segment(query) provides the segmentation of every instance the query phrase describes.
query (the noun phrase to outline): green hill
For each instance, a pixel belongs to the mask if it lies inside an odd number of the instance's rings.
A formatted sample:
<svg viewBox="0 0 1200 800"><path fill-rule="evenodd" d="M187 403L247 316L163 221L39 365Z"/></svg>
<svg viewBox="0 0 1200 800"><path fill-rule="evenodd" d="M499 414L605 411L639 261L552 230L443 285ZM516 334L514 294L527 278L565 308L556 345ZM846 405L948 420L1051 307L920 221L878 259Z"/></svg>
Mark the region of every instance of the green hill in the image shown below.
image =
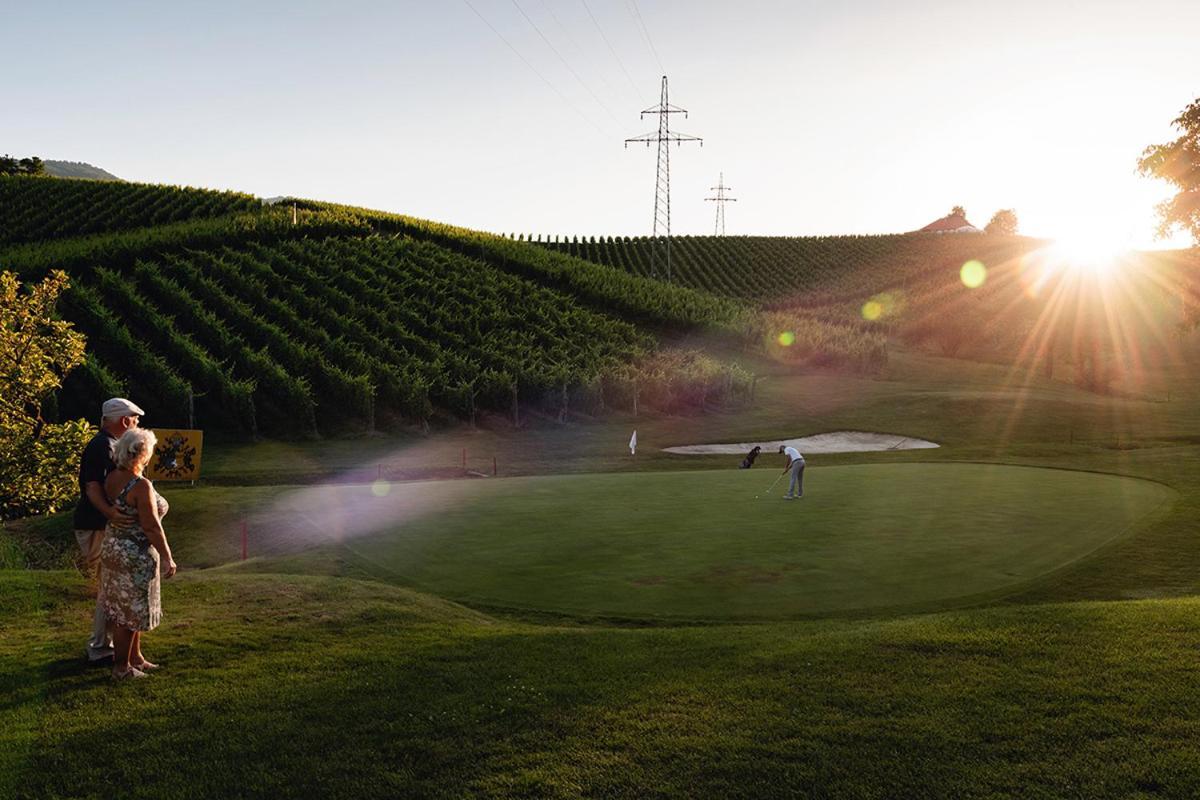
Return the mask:
<svg viewBox="0 0 1200 800"><path fill-rule="evenodd" d="M145 653L164 667L143 682L118 684L81 661L93 601L75 570L0 569L0 797L524 797L1193 798L1200 792L1195 673L1200 552L1200 398L1195 343L1175 325L1188 311L1190 254L1136 257L1104 274L1059 263L1051 278L1022 243L895 237L834 242L825 266L777 277L765 248L746 269L765 276L756 296L679 286L502 237L413 218L319 203L220 209L157 225L123 214L100 192L90 207L111 226L83 236L50 210L0 250L0 264L29 280L60 267L75 281L60 310L89 335L89 362L70 375L58 409L94 415L96 398L126 392L151 410L150 425L181 423L190 393L207 437L200 486L163 485L172 508L164 523L182 572L163 585L164 625L146 635ZM784 502L767 491L782 464L773 452L742 472L730 456L678 456L660 448L681 444L766 441L833 430L883 431L937 441L939 449L852 454L810 453L803 501ZM0 531L0 565L62 566L76 550L69 514L7 524ZM586 425L448 425L433 435L324 436L453 415L469 419L474 407L552 413L564 405L590 412ZM1065 358L1094 359L1093 341L1122 373L1103 394L1030 367L1051 329ZM78 193L77 182L45 179L38 203ZM156 195L198 209L215 198L176 189ZM503 477L434 482L410 479L463 473L462 466ZM831 359L858 348L875 361L863 372ZM629 414L635 390L670 413ZM984 264L984 283L961 280L966 259ZM642 443L635 457L625 447L634 426Z"/></svg>
<svg viewBox="0 0 1200 800"><path fill-rule="evenodd" d="M948 266L956 271L966 260L977 259L989 264L1013 260L1045 243L1023 237L907 235L782 237L739 236L735 237L679 236L671 240L672 280L682 285L754 302L777 304L801 292L819 290L835 285L845 290L853 283L869 293L883 289L882 283L917 272L935 272ZM663 243L647 237L575 237L536 242L543 247L647 276L655 269L656 250L658 277L666 279Z"/></svg>
<svg viewBox="0 0 1200 800"><path fill-rule="evenodd" d="M54 177L109 181L120 181L121 179L105 170L85 162L80 162L56 160L45 160L44 164L47 173Z"/></svg>
<svg viewBox="0 0 1200 800"><path fill-rule="evenodd" d="M732 335L743 310L738 304L480 233L398 216L314 203L265 207L247 195L135 184L16 178L0 181L8 248L0 252L0 262L33 280L53 268L66 269L75 281L61 309L89 338L89 361L71 375L58 400L61 415L90 414L96 395L131 394L143 399L157 425L184 425L194 407L196 424L240 435L300 436L428 422L440 414L473 420L479 410L492 409L520 419L521 408L558 413L599 410L638 381L662 383L657 406L665 410L744 395L749 376L705 356L655 356L657 338L662 334L717 329Z"/></svg>
<svg viewBox="0 0 1200 800"><path fill-rule="evenodd" d="M253 210L260 204L248 194L138 183L0 176L0 245L43 241L100 233L133 229Z"/></svg>

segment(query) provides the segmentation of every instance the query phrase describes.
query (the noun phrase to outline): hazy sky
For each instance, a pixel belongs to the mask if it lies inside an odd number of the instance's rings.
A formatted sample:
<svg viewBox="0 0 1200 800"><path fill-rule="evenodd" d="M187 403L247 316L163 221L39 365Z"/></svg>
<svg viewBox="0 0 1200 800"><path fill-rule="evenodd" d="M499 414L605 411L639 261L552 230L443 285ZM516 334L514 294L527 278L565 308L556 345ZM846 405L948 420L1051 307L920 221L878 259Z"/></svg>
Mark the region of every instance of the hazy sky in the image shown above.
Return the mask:
<svg viewBox="0 0 1200 800"><path fill-rule="evenodd" d="M652 219L655 150L622 141L656 128L657 118L638 119L638 111L657 103L661 74L670 76L671 102L691 112L671 125L705 141L672 149L673 231L711 235L715 204L704 201L721 171L738 202L727 206L728 233L789 235L893 232L914 229L962 203L972 221L983 226L997 208L1014 207L1027 233L1114 236L1143 246L1152 240L1152 206L1168 189L1134 175L1135 160L1146 145L1174 138L1169 122L1200 93L1200 1L1056 2L730 2L643 0L446 0L439 2L14 2L0 0L6 31L0 56L6 99L0 112L0 152L91 162L127 179L237 189L263 196L291 194L392 210L503 233L646 234Z"/></svg>

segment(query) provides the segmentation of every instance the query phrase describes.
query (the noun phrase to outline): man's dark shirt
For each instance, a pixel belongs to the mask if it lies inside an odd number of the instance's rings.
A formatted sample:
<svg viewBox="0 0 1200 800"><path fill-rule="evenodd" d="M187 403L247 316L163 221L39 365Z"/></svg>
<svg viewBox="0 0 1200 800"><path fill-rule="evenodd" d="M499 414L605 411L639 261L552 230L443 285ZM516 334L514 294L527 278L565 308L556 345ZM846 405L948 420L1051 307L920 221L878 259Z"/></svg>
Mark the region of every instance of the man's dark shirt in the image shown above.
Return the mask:
<svg viewBox="0 0 1200 800"><path fill-rule="evenodd" d="M115 453L117 439L102 428L86 446L81 459L79 474L80 499L74 512L73 525L76 530L99 530L106 527L107 520L86 496L86 483L97 482L103 485L108 474L116 468L113 458Z"/></svg>

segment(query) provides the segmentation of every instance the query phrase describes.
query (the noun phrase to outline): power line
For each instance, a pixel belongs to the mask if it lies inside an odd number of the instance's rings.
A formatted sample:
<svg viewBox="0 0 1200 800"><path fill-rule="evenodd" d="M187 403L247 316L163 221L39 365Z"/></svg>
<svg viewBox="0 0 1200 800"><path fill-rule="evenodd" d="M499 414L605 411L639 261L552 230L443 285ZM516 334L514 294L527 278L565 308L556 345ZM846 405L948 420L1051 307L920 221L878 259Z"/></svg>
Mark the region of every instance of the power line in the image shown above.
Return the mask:
<svg viewBox="0 0 1200 800"><path fill-rule="evenodd" d="M552 83L522 54L471 4L470 0L462 0L488 28L537 76L569 107L597 131L602 137L606 134L594 121L575 105Z"/></svg>
<svg viewBox="0 0 1200 800"><path fill-rule="evenodd" d="M717 192L717 196L705 198L706 201L715 201L717 205L716 217L714 227L714 236L725 236L725 213L724 204L728 202L736 202L737 198L727 197L724 193L731 189L723 185L723 172L719 174L719 181L717 186L709 188Z"/></svg>
<svg viewBox="0 0 1200 800"><path fill-rule="evenodd" d="M603 31L587 3L587 0L580 0L592 21L597 31L620 67L634 93L635 97L642 98L640 91L631 76L617 52Z"/></svg>
<svg viewBox="0 0 1200 800"><path fill-rule="evenodd" d="M567 27L561 21L555 13L551 4L545 0L539 0L541 6L554 22L557 27L566 39L575 52L580 53L585 53L584 48L580 46L576 39L572 35ZM606 77L603 70L597 70L597 74L600 80L608 94L615 96L617 93ZM589 63L593 63L591 59L586 59Z"/></svg>
<svg viewBox="0 0 1200 800"><path fill-rule="evenodd" d="M634 12L635 16L651 52L659 68L660 73L665 73L666 71L662 63L654 46L637 4L636 0L629 0L631 6Z"/></svg>
<svg viewBox="0 0 1200 800"><path fill-rule="evenodd" d="M516 0L511 0L513 5L567 69L587 92L604 110L615 123L619 124L617 118L609 108L592 90L572 67L522 8Z"/></svg>
<svg viewBox="0 0 1200 800"><path fill-rule="evenodd" d="M669 143L674 142L678 145L686 141L703 142L699 137L673 132L669 129L669 115L675 113L687 114L687 110L668 104L668 81L666 75L662 76L660 105L643 110L639 117L656 113L659 117L659 130L625 140L625 147L631 142L645 142L648 148L651 142L658 144L652 247L652 276L657 277L660 241L665 245L666 281L671 282L670 171ZM660 240L660 232L665 232L665 239Z"/></svg>

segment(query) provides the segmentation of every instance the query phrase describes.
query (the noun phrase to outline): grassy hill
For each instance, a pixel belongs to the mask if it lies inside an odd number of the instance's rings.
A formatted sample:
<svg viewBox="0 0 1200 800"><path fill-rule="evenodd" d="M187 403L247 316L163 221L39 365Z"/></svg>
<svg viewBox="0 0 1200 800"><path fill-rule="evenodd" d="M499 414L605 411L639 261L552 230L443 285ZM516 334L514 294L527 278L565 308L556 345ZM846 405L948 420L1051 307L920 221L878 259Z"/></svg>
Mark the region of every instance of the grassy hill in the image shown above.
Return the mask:
<svg viewBox="0 0 1200 800"><path fill-rule="evenodd" d="M733 237L675 236L671 243L672 280L682 285L755 302L775 305L803 291L819 291L835 285L844 290L857 286L868 294L884 289L881 282L914 274L959 268L966 260L977 259L989 264L1012 260L1045 244L1025 237L909 235L778 237L742 236ZM655 251L663 261L663 244L648 237L592 237L536 242L540 246L625 270L633 274L650 275L655 263ZM659 278L665 278L664 263L658 263Z"/></svg>
<svg viewBox="0 0 1200 800"><path fill-rule="evenodd" d="M105 170L85 162L80 162L57 160L45 160L44 164L47 173L53 177L110 181L117 181L121 179Z"/></svg>
<svg viewBox="0 0 1200 800"><path fill-rule="evenodd" d="M0 248L0 263L28 279L64 267L76 283L61 310L89 334L90 361L73 374L59 405L91 410L102 394L127 390L165 425L178 419L190 388L205 428L219 419L231 436L208 440L200 486L162 485L173 509L164 522L182 572L164 585L165 623L144 644L164 668L143 682L116 684L80 658L93 603L79 574L60 568L75 547L68 514L5 525L0 537L0 792L0 797L670 797L1193 798L1200 790L1194 681L1200 563L1200 393L1195 336L1174 327L1189 312L1187 253L1134 259L1106 274L1065 267L1048 279L1018 239L985 254L948 239L894 237L840 242L822 268L781 277L764 248L751 262L760 294L676 286L523 242L404 216L302 201L294 225L289 207L205 211L165 224L133 224L85 235L43 213L35 235ZM809 456L804 502L758 499L783 465L769 452L748 472L727 456L677 456L667 445L770 440L840 429L889 432L937 441L938 450ZM509 414L514 380L520 412L588 408L568 424L457 426L383 436L305 438L487 407ZM1091 358L1078 331L1101 331L1107 360L1123 370L1102 393L1043 368L1049 328L1066 358ZM620 376L643 376L677 347L700 355L656 386L664 413L632 415ZM704 383L729 377L756 377L753 403L707 401ZM869 370L815 368L820 359L869 345L886 354ZM959 274L965 255L986 264L984 284L970 289ZM430 482L411 478L462 474L468 469L502 477ZM625 446L635 426L641 443L635 458Z"/></svg>
<svg viewBox="0 0 1200 800"><path fill-rule="evenodd" d="M48 179L7 179L0 182L9 248L0 251L0 262L33 280L50 268L65 268L75 281L61 309L90 338L89 361L72 375L58 400L62 415L89 413L96 395L129 394L143 398L157 425L187 425L189 408L195 407L198 425L236 435L300 436L421 424L441 415L473 421L478 411L491 409L520 419L521 407L560 414L600 409L638 383L661 385L642 406L668 409L744 395L749 376L698 354L656 355L658 336L711 328L732 330L743 310L735 303L482 234L414 219L316 203L265 207L249 196L180 188Z"/></svg>
<svg viewBox="0 0 1200 800"><path fill-rule="evenodd" d="M257 200L248 194L137 183L7 176L0 176L0 245L35 242L160 225L200 218L215 217L254 209L259 205Z"/></svg>

